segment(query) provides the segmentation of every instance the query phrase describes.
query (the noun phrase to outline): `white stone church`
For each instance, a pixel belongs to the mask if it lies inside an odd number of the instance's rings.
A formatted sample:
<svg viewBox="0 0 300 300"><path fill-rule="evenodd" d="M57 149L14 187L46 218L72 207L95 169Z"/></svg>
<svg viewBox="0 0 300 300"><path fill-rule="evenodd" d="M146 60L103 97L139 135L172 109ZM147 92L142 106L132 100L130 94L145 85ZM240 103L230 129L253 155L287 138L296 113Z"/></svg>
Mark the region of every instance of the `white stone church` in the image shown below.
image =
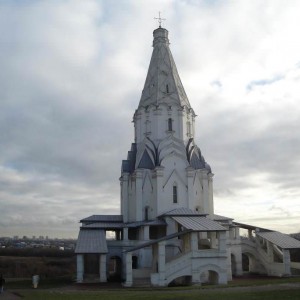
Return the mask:
<svg viewBox="0 0 300 300"><path fill-rule="evenodd" d="M121 215L93 215L82 219L76 250L77 260L77 282L120 280L127 287L140 285L165 286L172 284L199 284L204 283L225 284L235 276L241 276L245 271L276 276L288 276L300 270L300 263L291 262L290 250L300 248L300 242L284 234L262 228L235 222L230 218L214 214L213 191L213 174L210 166L205 160L200 149L195 142L195 121L196 115L188 100L169 47L168 31L160 27L153 31L153 51L147 76L138 107L133 116L135 136L126 160L122 162L120 182L121 190ZM241 227L248 235L240 237ZM242 262L243 254L245 262L243 267Z"/></svg>

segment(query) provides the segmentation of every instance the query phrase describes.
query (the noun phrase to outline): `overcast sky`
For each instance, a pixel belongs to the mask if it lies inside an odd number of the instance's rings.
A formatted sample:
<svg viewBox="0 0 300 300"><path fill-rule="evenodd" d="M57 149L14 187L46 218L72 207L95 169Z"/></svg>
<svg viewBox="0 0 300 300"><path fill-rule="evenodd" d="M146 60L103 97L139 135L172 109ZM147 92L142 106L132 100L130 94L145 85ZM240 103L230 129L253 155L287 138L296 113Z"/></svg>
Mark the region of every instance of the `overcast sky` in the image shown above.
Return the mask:
<svg viewBox="0 0 300 300"><path fill-rule="evenodd" d="M300 231L300 87L300 41L299 37L300 19L300 0L198 1L194 0L122 1L54 1L15 1L0 1L0 129L0 236L47 235L54 237L77 237L80 219L93 214L116 214L120 213L119 182L121 162L126 156L133 139L132 116L139 102L152 51L152 33L159 25L154 19L160 10L166 20L162 26L169 30L170 45L179 73L192 107L198 116L196 120L196 141L214 174L214 193L215 213L233 218L237 221L289 233Z"/></svg>

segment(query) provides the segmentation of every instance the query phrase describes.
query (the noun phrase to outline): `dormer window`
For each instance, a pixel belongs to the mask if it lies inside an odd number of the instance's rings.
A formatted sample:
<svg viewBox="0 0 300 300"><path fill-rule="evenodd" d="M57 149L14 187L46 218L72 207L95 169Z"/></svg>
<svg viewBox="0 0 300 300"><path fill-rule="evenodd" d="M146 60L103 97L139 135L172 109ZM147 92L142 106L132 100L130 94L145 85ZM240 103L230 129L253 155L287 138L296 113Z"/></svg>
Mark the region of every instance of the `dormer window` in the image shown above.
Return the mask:
<svg viewBox="0 0 300 300"><path fill-rule="evenodd" d="M168 120L168 131L172 131L173 130L172 125L173 120L170 118Z"/></svg>

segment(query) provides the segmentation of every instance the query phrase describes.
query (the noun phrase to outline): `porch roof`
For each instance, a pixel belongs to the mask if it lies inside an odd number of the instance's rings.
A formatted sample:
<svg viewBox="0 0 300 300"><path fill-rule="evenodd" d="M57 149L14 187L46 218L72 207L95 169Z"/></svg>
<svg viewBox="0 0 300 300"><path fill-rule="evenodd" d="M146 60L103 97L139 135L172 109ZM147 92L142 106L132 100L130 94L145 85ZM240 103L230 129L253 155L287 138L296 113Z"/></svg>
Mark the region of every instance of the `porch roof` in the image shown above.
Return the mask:
<svg viewBox="0 0 300 300"><path fill-rule="evenodd" d="M173 219L187 229L195 231L205 231L203 232L212 231L226 231L227 229L218 223L208 218L201 216L172 216L172 220Z"/></svg>
<svg viewBox="0 0 300 300"><path fill-rule="evenodd" d="M75 250L75 253L79 254L80 253L107 253L108 251L107 247L105 231L104 230L94 229L85 229L81 228L79 232L79 234Z"/></svg>
<svg viewBox="0 0 300 300"><path fill-rule="evenodd" d="M256 232L256 236L257 235L261 237L278 246L283 249L299 249L300 247L300 241L297 240L286 234L281 233L276 231L271 231L273 232Z"/></svg>

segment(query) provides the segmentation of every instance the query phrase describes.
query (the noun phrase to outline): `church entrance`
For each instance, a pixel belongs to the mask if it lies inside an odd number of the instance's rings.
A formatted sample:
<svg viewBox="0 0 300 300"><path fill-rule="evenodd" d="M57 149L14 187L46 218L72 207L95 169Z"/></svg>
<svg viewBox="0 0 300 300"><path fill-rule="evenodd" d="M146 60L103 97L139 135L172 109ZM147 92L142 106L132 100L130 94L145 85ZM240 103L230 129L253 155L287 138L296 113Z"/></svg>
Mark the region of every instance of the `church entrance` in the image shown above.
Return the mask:
<svg viewBox="0 0 300 300"><path fill-rule="evenodd" d="M98 275L99 273L99 255L97 254L85 254L84 259L84 266L85 274L86 276L93 275Z"/></svg>
<svg viewBox="0 0 300 300"><path fill-rule="evenodd" d="M109 262L109 267L108 271L109 275L108 280L114 282L120 282L122 278L122 261L120 257L118 256L111 256Z"/></svg>

